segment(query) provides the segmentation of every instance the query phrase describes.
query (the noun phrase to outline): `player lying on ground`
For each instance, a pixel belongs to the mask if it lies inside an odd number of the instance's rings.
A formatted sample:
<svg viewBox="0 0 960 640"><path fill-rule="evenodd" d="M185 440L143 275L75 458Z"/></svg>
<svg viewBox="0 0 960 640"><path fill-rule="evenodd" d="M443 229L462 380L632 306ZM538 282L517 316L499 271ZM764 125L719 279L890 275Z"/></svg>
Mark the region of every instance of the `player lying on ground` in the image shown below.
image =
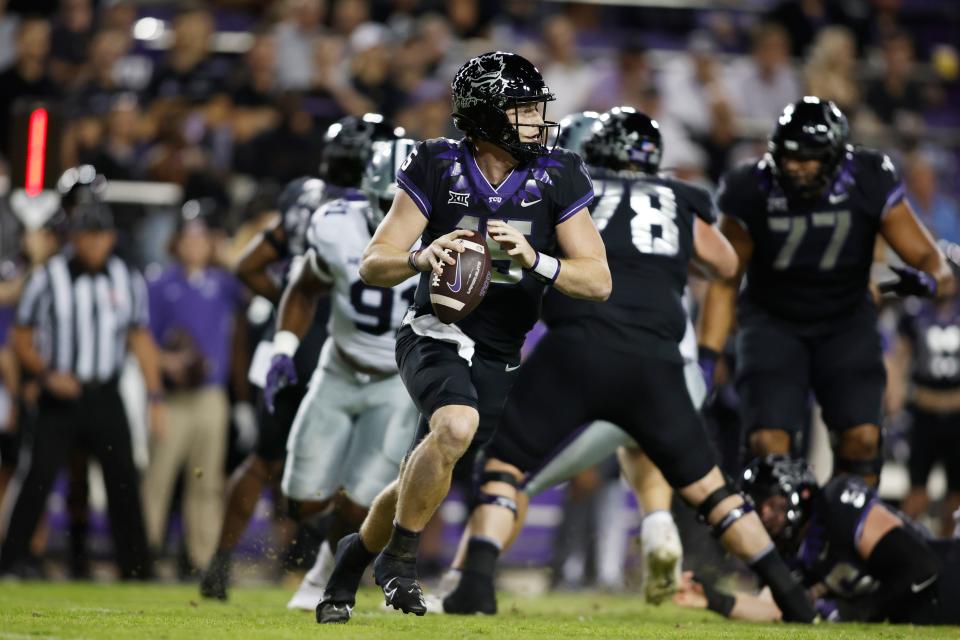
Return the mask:
<svg viewBox="0 0 960 640"><path fill-rule="evenodd" d="M374 498L397 476L400 463L415 432L417 413L400 379L394 354L395 333L417 286L413 277L392 288L373 287L360 280L359 267L362 253L383 216L382 197L396 191L395 170L413 148L414 142L408 139L374 142L375 124L349 116L330 127L326 149L337 148L339 153L327 158L327 202L313 214L307 234L308 248L302 269L290 280L280 305L274 355L264 392L269 406L278 390L297 381L293 358L301 338L310 326L318 298L328 294L333 298L328 339L292 426L282 484L284 494L302 506L322 507L332 502L333 518L313 568L308 572L287 607L313 611L320 600L334 560L331 551L343 536L357 530ZM357 189L364 182L364 193Z"/></svg>
<svg viewBox="0 0 960 640"><path fill-rule="evenodd" d="M867 287L878 233L909 267L895 269L899 279L886 288L901 295L950 296L955 291L954 277L946 261L904 197L904 188L889 157L873 150L848 145L848 121L833 103L809 96L785 108L771 136L768 153L761 160L732 169L723 178L717 200L722 216L720 227L737 251L740 267L735 277L711 284L704 302L699 333L703 366L708 382L737 314L737 387L741 400L741 416L753 454L787 453L801 432L812 390L822 410L826 426L838 437L835 470L859 474L875 485L882 465L879 422L885 375L876 309ZM742 275L748 278L738 297Z"/></svg>
<svg viewBox="0 0 960 640"><path fill-rule="evenodd" d="M318 622L347 622L363 570L374 560L374 574L388 605L421 615L427 611L415 569L419 535L447 493L455 463L489 440L500 420L504 402L518 375L521 344L536 320L542 294L550 283L563 294L601 301L610 295L611 282L603 244L586 208L593 197L592 183L579 158L570 152L545 147L547 129L557 126L544 120L546 103L554 98L533 64L515 54L496 52L474 57L458 71L452 85L456 124L467 136L462 140L435 139L420 143L398 172L399 193L367 249L360 270L365 282L389 287L417 272L422 272L414 303L397 335L397 359L404 382L422 416L412 452L407 457L399 479L377 497L358 534L345 537L338 546L334 570L317 611ZM430 280L459 262L453 255L466 249L457 239L470 233L467 228L486 236L494 266L493 278L485 297L471 313L455 324L441 324L430 305ZM410 253L410 248L421 235L423 249Z"/></svg>
<svg viewBox="0 0 960 640"><path fill-rule="evenodd" d="M712 276L730 277L737 269L735 253L715 227L710 195L694 186L656 175L663 147L657 122L625 106L606 113L584 146L587 164L594 168L598 195L592 213L606 245L614 286L610 300L602 304L548 296L542 313L550 329L522 368L522 374L509 398L499 430L487 451L488 456L469 526L470 534L460 584L442 603L447 613L495 613L494 569L501 549L509 542L518 514L519 483L582 425L598 419L618 425L642 447L670 483L699 513L729 550L745 560L772 588L777 602L790 611L787 619L810 622L815 613L742 496L733 489L716 466L701 419L687 389L679 346L687 321L681 300L691 259Z"/></svg>
<svg viewBox="0 0 960 640"><path fill-rule="evenodd" d="M836 476L820 489L804 460L772 454L749 465L743 475L743 488L752 498L767 530L801 577L822 618L833 621L885 621L918 624L960 624L960 540L931 540L926 532L903 515L880 501L874 490L859 477L848 474ZM695 608L708 608L731 618L764 621L781 619L781 611L768 596L743 593L726 594L685 574L682 589L674 598L679 605Z"/></svg>

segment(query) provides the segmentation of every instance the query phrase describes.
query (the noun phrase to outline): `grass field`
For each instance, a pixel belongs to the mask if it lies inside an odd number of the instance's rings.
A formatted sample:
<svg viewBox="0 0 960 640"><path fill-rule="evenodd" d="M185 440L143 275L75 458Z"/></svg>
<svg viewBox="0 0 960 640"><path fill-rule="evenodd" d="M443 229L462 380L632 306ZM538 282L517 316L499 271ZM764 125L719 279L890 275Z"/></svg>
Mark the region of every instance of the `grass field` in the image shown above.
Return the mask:
<svg viewBox="0 0 960 640"><path fill-rule="evenodd" d="M363 591L353 620L346 626L317 626L312 614L287 611L284 606L290 593L276 588L235 589L229 604L202 601L193 586L145 586L32 583L1 583L0 588L0 638L230 638L376 638L380 639L479 638L489 640L559 638L788 638L885 639L960 638L960 628L918 628L906 626L822 625L811 627L733 623L706 612L685 611L668 605L658 608L642 606L636 596L562 594L536 598L501 597L501 615L494 617L452 617L428 614L424 619L381 610L379 592Z"/></svg>

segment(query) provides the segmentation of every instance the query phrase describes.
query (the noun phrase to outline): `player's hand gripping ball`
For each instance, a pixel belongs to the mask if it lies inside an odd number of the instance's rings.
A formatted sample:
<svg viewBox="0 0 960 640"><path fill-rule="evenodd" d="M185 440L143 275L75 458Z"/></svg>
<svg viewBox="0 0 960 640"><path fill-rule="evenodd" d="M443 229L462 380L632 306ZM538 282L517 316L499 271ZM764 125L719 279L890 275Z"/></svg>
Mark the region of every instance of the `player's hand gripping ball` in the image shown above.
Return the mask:
<svg viewBox="0 0 960 640"><path fill-rule="evenodd" d="M444 259L438 263L430 275L430 298L435 314L441 322L448 324L460 321L478 306L488 290L491 278L492 268L490 253L483 236L477 232L471 232L452 241L464 250L443 249Z"/></svg>

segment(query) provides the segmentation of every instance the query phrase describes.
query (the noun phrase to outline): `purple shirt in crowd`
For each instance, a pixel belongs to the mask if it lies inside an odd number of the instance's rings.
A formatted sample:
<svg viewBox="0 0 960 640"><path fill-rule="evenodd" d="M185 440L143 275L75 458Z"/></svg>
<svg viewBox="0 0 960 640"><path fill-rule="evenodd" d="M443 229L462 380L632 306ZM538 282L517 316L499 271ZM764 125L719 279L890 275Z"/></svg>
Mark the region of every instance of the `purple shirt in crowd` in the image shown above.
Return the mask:
<svg viewBox="0 0 960 640"><path fill-rule="evenodd" d="M5 346L9 340L9 331L14 319L15 311L15 307L11 306L0 306L0 347Z"/></svg>
<svg viewBox="0 0 960 640"><path fill-rule="evenodd" d="M208 384L225 385L229 377L232 341L236 314L243 304L243 290L238 280L226 270L216 267L209 267L203 272L190 278L178 263L171 263L156 277L149 280L148 289L151 331L160 348L166 347L177 331L185 331L204 355L210 369L206 380Z"/></svg>

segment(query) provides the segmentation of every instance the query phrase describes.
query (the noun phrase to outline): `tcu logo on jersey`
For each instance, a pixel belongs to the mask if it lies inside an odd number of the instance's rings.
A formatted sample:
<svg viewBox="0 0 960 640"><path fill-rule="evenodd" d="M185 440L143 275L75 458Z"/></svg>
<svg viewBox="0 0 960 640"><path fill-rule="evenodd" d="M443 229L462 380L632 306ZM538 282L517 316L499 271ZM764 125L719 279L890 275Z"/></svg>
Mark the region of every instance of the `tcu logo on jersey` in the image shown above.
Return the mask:
<svg viewBox="0 0 960 640"><path fill-rule="evenodd" d="M448 204L455 204L460 205L465 207L469 207L469 193L461 193L450 190Z"/></svg>
<svg viewBox="0 0 960 640"><path fill-rule="evenodd" d="M489 202L492 203L500 204L502 201L502 197L498 196L489 196L488 199Z"/></svg>

